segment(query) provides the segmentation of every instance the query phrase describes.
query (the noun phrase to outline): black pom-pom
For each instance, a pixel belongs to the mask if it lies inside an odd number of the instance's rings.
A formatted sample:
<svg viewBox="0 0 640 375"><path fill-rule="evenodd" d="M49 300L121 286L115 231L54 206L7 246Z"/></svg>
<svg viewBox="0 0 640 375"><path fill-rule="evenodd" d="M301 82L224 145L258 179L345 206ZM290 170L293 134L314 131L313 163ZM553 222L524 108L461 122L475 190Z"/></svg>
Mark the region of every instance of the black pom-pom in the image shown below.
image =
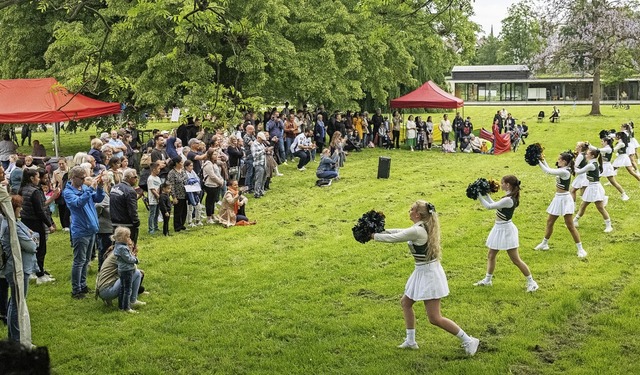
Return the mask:
<svg viewBox="0 0 640 375"><path fill-rule="evenodd" d="M372 210L362 215L362 217L358 219L357 223L352 229L353 235L356 240L361 243L365 243L371 240L371 234L375 233L379 233L384 231L385 221L385 215L381 212Z"/></svg>
<svg viewBox="0 0 640 375"><path fill-rule="evenodd" d="M529 145L526 149L525 156L524 155L525 160L529 165L534 166L538 166L539 162L543 157L543 152L544 148L538 143Z"/></svg>
<svg viewBox="0 0 640 375"><path fill-rule="evenodd" d="M467 197L471 199L477 199L479 195L485 195L491 192L496 192L497 190L494 191L495 187L499 187L495 181L490 182L484 178L480 178L468 185L466 192Z"/></svg>

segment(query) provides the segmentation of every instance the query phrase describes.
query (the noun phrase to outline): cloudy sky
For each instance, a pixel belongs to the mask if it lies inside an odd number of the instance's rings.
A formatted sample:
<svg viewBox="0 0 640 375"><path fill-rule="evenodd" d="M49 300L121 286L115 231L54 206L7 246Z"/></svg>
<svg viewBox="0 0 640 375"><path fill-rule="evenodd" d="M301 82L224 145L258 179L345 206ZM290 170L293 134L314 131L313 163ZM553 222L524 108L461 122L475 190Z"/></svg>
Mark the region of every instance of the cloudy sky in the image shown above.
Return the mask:
<svg viewBox="0 0 640 375"><path fill-rule="evenodd" d="M492 24L493 25L494 31L494 35L497 37L501 30L501 20L507 16L507 8L518 1L515 0L475 0L472 4L476 13L471 19L475 22L481 25L482 28L488 36Z"/></svg>

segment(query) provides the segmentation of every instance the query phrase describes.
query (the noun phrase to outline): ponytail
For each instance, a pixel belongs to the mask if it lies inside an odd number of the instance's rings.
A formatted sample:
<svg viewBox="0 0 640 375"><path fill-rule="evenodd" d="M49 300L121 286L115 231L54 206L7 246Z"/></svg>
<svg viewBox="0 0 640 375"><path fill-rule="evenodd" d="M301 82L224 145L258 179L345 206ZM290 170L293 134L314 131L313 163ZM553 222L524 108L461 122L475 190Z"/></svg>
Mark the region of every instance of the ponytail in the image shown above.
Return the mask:
<svg viewBox="0 0 640 375"><path fill-rule="evenodd" d="M438 215L433 204L420 200L414 204L414 208L419 215L421 220L424 222L428 236L427 243L427 259L440 259L441 255L440 230Z"/></svg>
<svg viewBox="0 0 640 375"><path fill-rule="evenodd" d="M595 158L596 158L599 166L599 172L602 173L603 171L603 167L602 156L599 150L597 149L590 149L589 153Z"/></svg>
<svg viewBox="0 0 640 375"><path fill-rule="evenodd" d="M567 167L569 167L571 175L575 175L575 170L574 172L575 166L575 161L573 153L569 152L564 152L560 154L560 158L566 162L567 163Z"/></svg>
<svg viewBox="0 0 640 375"><path fill-rule="evenodd" d="M512 199L514 203L514 208L518 206L519 206L520 190L520 186L521 182L516 176L512 175L507 175L502 178L503 182L508 183L512 188L511 192L507 196L512 198Z"/></svg>

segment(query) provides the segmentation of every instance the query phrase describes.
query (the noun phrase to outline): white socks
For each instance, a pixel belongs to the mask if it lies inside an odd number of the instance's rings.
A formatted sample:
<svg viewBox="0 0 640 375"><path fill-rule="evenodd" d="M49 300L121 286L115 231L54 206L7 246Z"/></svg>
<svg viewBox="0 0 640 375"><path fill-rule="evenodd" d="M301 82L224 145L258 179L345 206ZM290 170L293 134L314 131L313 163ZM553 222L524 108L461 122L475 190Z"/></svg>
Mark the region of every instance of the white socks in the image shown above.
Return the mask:
<svg viewBox="0 0 640 375"><path fill-rule="evenodd" d="M460 330L456 335L463 343L471 341L471 339L461 328Z"/></svg>
<svg viewBox="0 0 640 375"><path fill-rule="evenodd" d="M547 238L543 238L542 243L544 245L548 245L548 240Z"/></svg>
<svg viewBox="0 0 640 375"><path fill-rule="evenodd" d="M406 329L406 341L411 344L415 343L415 329Z"/></svg>
<svg viewBox="0 0 640 375"><path fill-rule="evenodd" d="M494 275L487 273L484 280L488 282L491 282L492 280L492 276Z"/></svg>
<svg viewBox="0 0 640 375"><path fill-rule="evenodd" d="M581 241L580 243L576 243L577 250L584 250L582 246L582 245Z"/></svg>
<svg viewBox="0 0 640 375"><path fill-rule="evenodd" d="M526 276L526 279L528 283L532 283L534 281L532 276L531 274L528 276Z"/></svg>

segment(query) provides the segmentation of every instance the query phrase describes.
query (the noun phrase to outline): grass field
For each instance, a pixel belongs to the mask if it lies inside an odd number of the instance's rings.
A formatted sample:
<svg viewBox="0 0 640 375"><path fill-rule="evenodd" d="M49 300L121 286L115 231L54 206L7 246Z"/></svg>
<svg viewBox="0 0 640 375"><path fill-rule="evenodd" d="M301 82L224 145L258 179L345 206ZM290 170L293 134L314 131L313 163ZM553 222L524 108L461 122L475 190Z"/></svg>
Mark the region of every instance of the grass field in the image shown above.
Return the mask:
<svg viewBox="0 0 640 375"><path fill-rule="evenodd" d="M167 237L151 237L141 230L140 268L146 271L145 285L151 293L137 316L121 313L91 298L78 301L70 298L71 251L67 233L51 234L47 262L56 283L30 287L29 300L34 344L49 347L54 372L58 374L451 374L609 374L640 373L638 332L640 324L637 302L640 292L637 221L640 217L640 186L627 172L621 172L618 179L632 199L623 203L612 186L606 186L614 232L603 235L603 221L592 205L578 228L589 258L580 262L568 231L558 222L547 253L531 250L543 238L547 206L554 194L554 178L523 162L524 150L497 156L423 152L367 150L349 155L340 180L328 188L315 188L314 164L301 173L292 165L280 167L285 176L273 179L271 191L262 199L249 201L247 216L258 221L258 226L230 228L208 226ZM416 303L418 351L404 351L394 348L404 339L404 325L399 302L405 282L413 268L413 261L404 244L356 243L350 229L361 214L373 208L385 212L388 228L409 227L408 208L417 198L434 202L442 224L443 263L452 293L442 301L443 314L455 320L468 333L482 340L477 356L468 359L454 337L430 325L420 305ZM498 178L513 173L522 180L521 204L513 218L520 231L521 255L541 287L535 294L525 294L525 280L504 254L499 255L492 288L478 288L471 285L485 275L486 253L484 242L496 216L465 196L466 186L478 177ZM590 108L566 106L560 124L536 123L537 107L508 107L518 119L528 119L531 134L526 143L541 142L551 165L560 151L574 147L576 140L598 141L598 130L615 127L640 115L639 107L627 111L604 108L605 117L586 117ZM61 136L64 155L88 148L89 132ZM471 107L464 109L478 127L488 127L497 108ZM376 180L377 157L392 156L390 180ZM33 134L49 148L51 132ZM93 263L88 278L95 280L97 264Z"/></svg>

